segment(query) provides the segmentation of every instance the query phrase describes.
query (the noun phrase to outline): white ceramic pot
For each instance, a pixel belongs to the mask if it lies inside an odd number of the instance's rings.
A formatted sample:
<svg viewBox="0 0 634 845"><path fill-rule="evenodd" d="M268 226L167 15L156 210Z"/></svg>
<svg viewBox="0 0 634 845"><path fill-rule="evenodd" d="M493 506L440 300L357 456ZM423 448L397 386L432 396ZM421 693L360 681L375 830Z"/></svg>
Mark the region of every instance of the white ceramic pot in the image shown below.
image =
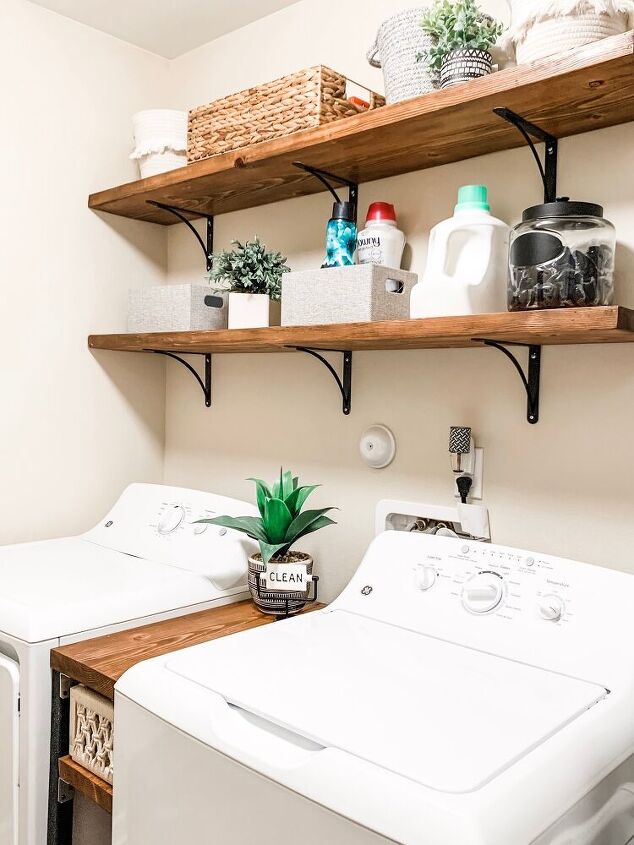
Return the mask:
<svg viewBox="0 0 634 845"><path fill-rule="evenodd" d="M271 300L267 294L254 294L229 292L229 306L228 329L242 329L268 327L271 323Z"/></svg>

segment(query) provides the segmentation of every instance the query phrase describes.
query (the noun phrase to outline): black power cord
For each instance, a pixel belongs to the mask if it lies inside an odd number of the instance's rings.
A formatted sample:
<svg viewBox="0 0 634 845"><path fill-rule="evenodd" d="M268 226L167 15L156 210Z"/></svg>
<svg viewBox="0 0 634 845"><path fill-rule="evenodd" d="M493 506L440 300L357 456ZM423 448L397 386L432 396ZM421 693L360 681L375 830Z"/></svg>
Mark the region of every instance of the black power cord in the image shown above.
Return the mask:
<svg viewBox="0 0 634 845"><path fill-rule="evenodd" d="M467 504L467 501L471 487L472 487L473 481L472 477L468 475L461 475L456 479L456 483L460 496L462 504Z"/></svg>

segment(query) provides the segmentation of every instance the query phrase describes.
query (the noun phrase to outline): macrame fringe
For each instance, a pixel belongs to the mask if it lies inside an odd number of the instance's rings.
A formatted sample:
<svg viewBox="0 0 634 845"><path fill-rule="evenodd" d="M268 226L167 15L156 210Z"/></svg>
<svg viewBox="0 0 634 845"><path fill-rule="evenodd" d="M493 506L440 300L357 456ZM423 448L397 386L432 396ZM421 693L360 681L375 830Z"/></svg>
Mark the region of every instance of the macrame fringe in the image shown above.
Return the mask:
<svg viewBox="0 0 634 845"><path fill-rule="evenodd" d="M148 155L157 154L162 154L166 152L186 153L187 149L186 143L175 142L171 139L167 141L154 141L150 144L146 144L141 146L137 146L134 151L129 155L130 159L135 160L140 159Z"/></svg>

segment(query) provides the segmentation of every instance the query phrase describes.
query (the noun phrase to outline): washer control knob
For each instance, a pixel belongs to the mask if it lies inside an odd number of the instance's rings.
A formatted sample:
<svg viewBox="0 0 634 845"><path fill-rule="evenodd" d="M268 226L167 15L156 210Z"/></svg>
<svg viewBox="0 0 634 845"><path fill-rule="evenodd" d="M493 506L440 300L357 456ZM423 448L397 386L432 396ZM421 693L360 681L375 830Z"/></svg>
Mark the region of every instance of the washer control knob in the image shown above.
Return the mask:
<svg viewBox="0 0 634 845"><path fill-rule="evenodd" d="M539 601L539 613L543 620L556 622L562 618L565 609L563 600L559 596L552 594L547 594L549 595L542 596Z"/></svg>
<svg viewBox="0 0 634 845"><path fill-rule="evenodd" d="M194 523L194 535L200 535L206 532L209 526L207 523Z"/></svg>
<svg viewBox="0 0 634 845"><path fill-rule="evenodd" d="M462 592L462 602L465 609L476 614L484 614L492 611L498 607L502 601L504 593L504 583L501 577L493 572L484 571L475 575L464 584Z"/></svg>
<svg viewBox="0 0 634 845"><path fill-rule="evenodd" d="M416 571L416 583L418 588L422 591L426 591L432 588L436 582L437 574L436 570L433 566L427 565L418 565Z"/></svg>
<svg viewBox="0 0 634 845"><path fill-rule="evenodd" d="M162 535L168 535L177 529L182 523L185 516L185 510L182 505L169 505L159 520L158 525L158 532Z"/></svg>

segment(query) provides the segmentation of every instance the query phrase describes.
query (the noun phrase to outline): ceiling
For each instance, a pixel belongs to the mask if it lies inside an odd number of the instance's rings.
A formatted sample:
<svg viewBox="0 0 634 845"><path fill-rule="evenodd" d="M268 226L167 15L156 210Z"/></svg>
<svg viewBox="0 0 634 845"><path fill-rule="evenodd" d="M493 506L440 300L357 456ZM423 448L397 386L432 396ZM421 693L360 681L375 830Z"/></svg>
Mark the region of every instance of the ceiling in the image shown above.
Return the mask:
<svg viewBox="0 0 634 845"><path fill-rule="evenodd" d="M79 0L31 0L36 4L170 59L174 58L205 43L283 8L294 4L298 0L176 0Z"/></svg>

